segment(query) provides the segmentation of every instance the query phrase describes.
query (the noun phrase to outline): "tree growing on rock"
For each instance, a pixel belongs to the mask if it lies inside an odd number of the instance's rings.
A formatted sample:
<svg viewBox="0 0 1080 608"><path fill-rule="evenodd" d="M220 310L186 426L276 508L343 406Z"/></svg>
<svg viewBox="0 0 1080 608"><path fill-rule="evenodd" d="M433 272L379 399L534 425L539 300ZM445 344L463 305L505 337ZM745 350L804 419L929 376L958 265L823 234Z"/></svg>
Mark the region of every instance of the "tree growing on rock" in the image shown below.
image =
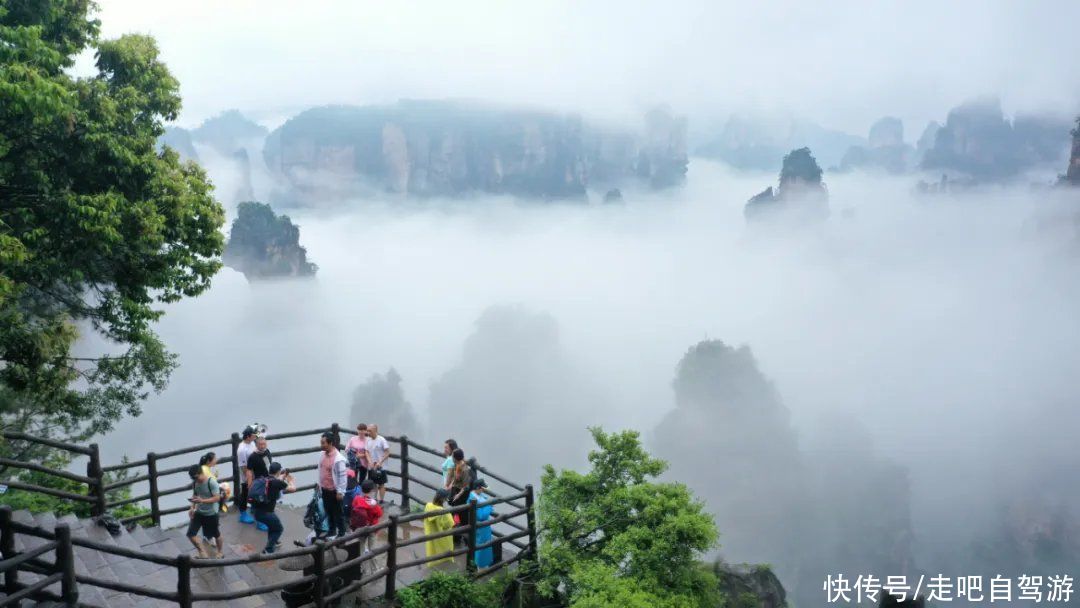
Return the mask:
<svg viewBox="0 0 1080 608"><path fill-rule="evenodd" d="M225 249L223 259L226 265L241 272L250 280L273 278L314 276L318 267L307 260L307 250L299 244L299 229L287 215L277 216L269 205L257 202L243 202L237 208L238 214L232 225L229 240Z"/></svg>
<svg viewBox="0 0 1080 608"><path fill-rule="evenodd" d="M779 177L779 187L775 190L771 187L749 199L744 209L744 214L748 220L766 217L787 216L797 220L819 220L828 217L828 192L822 180L822 170L808 148L803 147L792 151L784 157Z"/></svg>
<svg viewBox="0 0 1080 608"><path fill-rule="evenodd" d="M544 528L541 538L540 559L543 591L551 596L562 590L569 606L577 608L618 605L667 607L711 605L716 593L716 580L710 572L699 567L699 558L717 542L717 528L701 504L683 484L655 482L667 464L650 456L641 446L638 433L631 431L609 434L593 427L592 435L597 447L587 456L591 469L584 474L571 470L557 471L548 464L542 478L539 513Z"/></svg>

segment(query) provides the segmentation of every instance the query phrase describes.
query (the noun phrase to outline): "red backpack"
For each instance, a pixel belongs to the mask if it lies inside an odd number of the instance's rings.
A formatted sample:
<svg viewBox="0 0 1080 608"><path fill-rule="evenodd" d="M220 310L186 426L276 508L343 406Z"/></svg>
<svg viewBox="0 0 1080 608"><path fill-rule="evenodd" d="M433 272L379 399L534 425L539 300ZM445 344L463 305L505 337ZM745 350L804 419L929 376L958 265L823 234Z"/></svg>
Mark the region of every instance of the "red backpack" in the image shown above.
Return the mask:
<svg viewBox="0 0 1080 608"><path fill-rule="evenodd" d="M350 511L349 522L350 528L354 530L365 527L376 525L382 517L382 508L373 500L362 494L358 494L353 500Z"/></svg>

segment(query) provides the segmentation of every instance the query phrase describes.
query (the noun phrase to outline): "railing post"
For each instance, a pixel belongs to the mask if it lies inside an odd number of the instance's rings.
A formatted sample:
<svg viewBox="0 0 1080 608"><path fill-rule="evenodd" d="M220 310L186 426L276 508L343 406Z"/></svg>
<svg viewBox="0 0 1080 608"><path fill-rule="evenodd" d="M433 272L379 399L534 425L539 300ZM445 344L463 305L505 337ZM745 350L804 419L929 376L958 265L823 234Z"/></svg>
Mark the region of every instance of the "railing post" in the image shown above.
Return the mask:
<svg viewBox="0 0 1080 608"><path fill-rule="evenodd" d="M70 526L64 523L55 526L55 535L57 543L55 558L55 572L62 573L61 586L61 601L70 608L78 605L78 590L75 572L75 565Z"/></svg>
<svg viewBox="0 0 1080 608"><path fill-rule="evenodd" d="M240 469L238 461L238 450L241 440L239 433L234 432L231 436L231 455L232 477L232 493L234 505L240 505L241 488Z"/></svg>
<svg viewBox="0 0 1080 608"><path fill-rule="evenodd" d="M12 526L12 509L9 505L0 506L0 552L5 560L15 556L15 535ZM6 595L11 595L18 591L18 568L12 568L4 573L4 588Z"/></svg>
<svg viewBox="0 0 1080 608"><path fill-rule="evenodd" d="M395 588L397 567L396 563L397 559L397 543L398 521L398 515L389 515L389 525L387 529L388 539L388 550L386 556L386 566L387 572L386 576L384 597L386 601L391 602L394 600L396 592Z"/></svg>
<svg viewBox="0 0 1080 608"><path fill-rule="evenodd" d="M151 515L154 525L160 525L161 519L159 500L158 471L157 473L157 458L156 453L152 452L147 454L149 492L150 496Z"/></svg>
<svg viewBox="0 0 1080 608"><path fill-rule="evenodd" d="M192 559L189 554L179 554L177 568L178 585L177 590L178 594L177 601L182 608L191 608L193 603L192 598L191 579L190 581Z"/></svg>
<svg viewBox="0 0 1080 608"><path fill-rule="evenodd" d="M468 519L468 525L467 542L468 552L466 556L466 571L472 573L476 571L475 557L477 542L477 502L475 498L470 498L468 511L465 512Z"/></svg>
<svg viewBox="0 0 1080 608"><path fill-rule="evenodd" d="M106 496L104 480L104 475L101 464L99 445L95 443L89 446L91 451L87 468L87 476L93 480L93 485L90 489L95 500L91 515L95 516L99 516L104 514L106 509Z"/></svg>
<svg viewBox="0 0 1080 608"><path fill-rule="evenodd" d="M314 570L317 576L315 583L315 604L317 608L324 608L326 604L324 598L326 581L325 568L325 546L323 541L321 540L315 542L315 551L313 555L314 563Z"/></svg>
<svg viewBox="0 0 1080 608"><path fill-rule="evenodd" d="M400 511L404 514L408 514L410 510L410 501L409 494L410 490L409 483L409 446L407 436L403 435L400 438L400 445L401 449L400 458L400 485L402 501Z"/></svg>
<svg viewBox="0 0 1080 608"><path fill-rule="evenodd" d="M534 506L534 492L532 484L526 484L526 494L525 498L527 513L526 512L530 556L533 559L537 559L537 543L536 522Z"/></svg>

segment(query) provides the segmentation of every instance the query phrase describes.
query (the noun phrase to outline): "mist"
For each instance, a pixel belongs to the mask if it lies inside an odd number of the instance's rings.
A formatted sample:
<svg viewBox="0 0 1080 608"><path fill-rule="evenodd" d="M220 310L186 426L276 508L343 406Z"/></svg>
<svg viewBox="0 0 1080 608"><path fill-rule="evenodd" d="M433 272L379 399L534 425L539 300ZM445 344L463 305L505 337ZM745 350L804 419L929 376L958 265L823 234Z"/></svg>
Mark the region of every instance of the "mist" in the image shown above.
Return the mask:
<svg viewBox="0 0 1080 608"><path fill-rule="evenodd" d="M1023 521L1041 521L1064 509L1074 523L1080 490L1066 480L1080 463L1074 444L1080 333L1076 227L1067 192L1038 188L989 188L954 197L915 196L909 179L828 175L832 216L820 225L795 229L745 225L741 206L773 176L737 173L707 161L693 160L686 188L658 193L631 193L625 205L531 205L497 197L393 204L365 201L290 213L319 272L314 280L250 282L229 268L221 270L208 294L170 306L157 330L181 361L166 391L149 399L142 417L124 422L103 442L107 461L226 436L255 420L283 431L348 421L356 388L393 367L431 445L451 436L491 469L525 480L537 480L542 465L581 466L589 446L587 425L637 429L660 456L667 448L655 428L675 408L675 367L691 347L707 338L749 348L762 376L771 383L789 429L777 436L803 468L739 490L694 483L695 475L726 464L703 458L699 469L675 468L706 502L742 490L741 500L771 501L785 513L834 510L873 519L886 504L910 511L911 557L926 572L977 566L970 544ZM788 552L720 513L721 555L734 562L764 560L776 565L786 586L798 586ZM829 528L813 537L788 537L804 555L829 555L814 538L846 539L859 531ZM683 440L707 453L732 429L700 428ZM760 488L779 484L786 491L762 493Z"/></svg>
<svg viewBox="0 0 1080 608"><path fill-rule="evenodd" d="M299 110L314 105L387 103L402 98L467 98L572 110L624 123L658 102L668 103L690 116L693 127L723 122L732 111L795 114L853 133L865 133L872 122L887 114L901 117L916 131L962 100L986 94L999 94L1009 111L1074 111L1080 94L1080 74L1063 66L1080 52L1074 24L1080 19L1080 6L1067 0L1032 3L962 1L864 2L841 0L810 4L792 1L753 4L699 0L648 3L551 1L508 5L480 0L445 3L418 0L404 5L337 0L303 7L281 0L219 2L192 0L181 6L131 0L99 0L105 36L135 31L152 33L159 41L164 59L181 83L184 105L181 126L192 126L228 107L236 107L272 128Z"/></svg>
<svg viewBox="0 0 1080 608"><path fill-rule="evenodd" d="M276 432L366 421L436 447L452 436L483 465L522 482L538 482L543 466L581 467L590 448L589 426L639 430L648 449L672 464L664 479L687 483L717 519L723 560L771 563L797 605L818 603L825 574L1059 574L1080 568L1080 488L1075 484L1080 360L1080 237L1075 191L1048 187L1067 161L1068 128L1080 105L1080 72L1068 68L1080 51L1080 2L927 2L725 3L685 0L663 3L385 3L186 2L183 7L128 0L99 0L104 36L150 32L180 84L185 107L175 126L191 128L226 108L238 108L264 134L313 106L394 104L403 99L477 99L476 107L528 108L583 117L586 124L626 133L640 129L645 111L663 103L689 127L678 133L677 161L716 142L782 156L812 134L837 148L810 145L826 170L830 217L811 226L746 223L746 200L776 182L776 173L742 172L702 158L691 158L684 186L657 191L617 182L624 204L596 204L609 186L580 180L593 204L526 201L487 195L445 199L384 192L388 178L361 192L332 170L381 163L407 177L409 164L452 149L463 164L471 149L434 127L388 149L384 123L373 120L370 150L351 140L326 142L326 163L301 155L315 128L296 135L293 165L266 161L264 135L192 141L232 221L237 201L260 200L291 217L318 272L314 279L252 281L225 267L204 295L168 306L157 332L180 360L167 389L101 441L106 462L223 438L256 421ZM985 96L1001 100L990 127L1013 120L1060 133L1061 160L1031 164L949 194L917 194L919 177L946 190L942 171L921 175L913 161L900 176L831 171L883 115L902 120L900 149L926 137L924 127L966 101ZM1018 144L981 135L973 128L964 154L1012 157ZM288 171L316 167L314 200L300 205ZM718 379L684 374L699 359L715 366Z"/></svg>

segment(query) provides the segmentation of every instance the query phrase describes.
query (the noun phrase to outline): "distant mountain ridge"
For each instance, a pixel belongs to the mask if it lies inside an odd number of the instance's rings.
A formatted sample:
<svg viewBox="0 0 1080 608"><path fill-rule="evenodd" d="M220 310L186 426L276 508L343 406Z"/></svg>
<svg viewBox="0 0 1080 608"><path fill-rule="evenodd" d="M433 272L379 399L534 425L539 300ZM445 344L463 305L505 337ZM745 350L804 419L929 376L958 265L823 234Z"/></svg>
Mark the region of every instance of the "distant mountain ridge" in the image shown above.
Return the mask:
<svg viewBox="0 0 1080 608"><path fill-rule="evenodd" d="M686 120L663 108L648 112L642 132L620 131L596 127L573 115L454 101L403 101L385 106L325 106L301 112L269 135L263 157L272 174L282 178L298 199L317 197L328 188L343 194L389 194L410 197L458 196L473 193L505 194L534 199L582 199L590 187L622 186L635 182L657 189L682 184L687 169Z"/></svg>

